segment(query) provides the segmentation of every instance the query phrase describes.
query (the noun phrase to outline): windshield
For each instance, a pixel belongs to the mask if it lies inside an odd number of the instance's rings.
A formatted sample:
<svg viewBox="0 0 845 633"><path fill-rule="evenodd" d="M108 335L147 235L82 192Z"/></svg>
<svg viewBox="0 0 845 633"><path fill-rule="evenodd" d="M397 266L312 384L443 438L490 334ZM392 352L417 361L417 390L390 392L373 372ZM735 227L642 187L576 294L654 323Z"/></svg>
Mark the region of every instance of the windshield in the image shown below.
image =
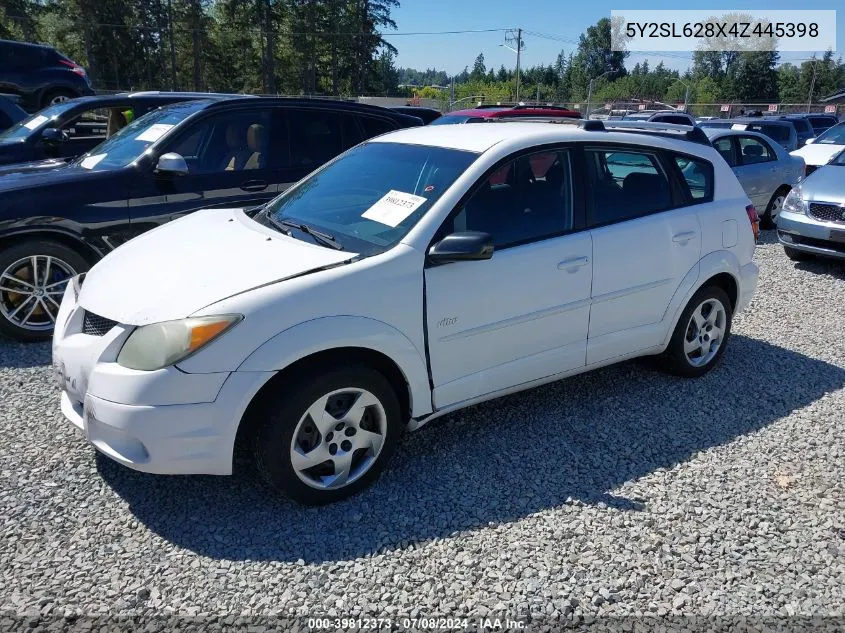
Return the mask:
<svg viewBox="0 0 845 633"><path fill-rule="evenodd" d="M152 111L134 121L76 160L74 164L86 169L100 171L124 167L136 160L154 143L168 133L171 129L202 108L204 104L200 101L179 103Z"/></svg>
<svg viewBox="0 0 845 633"><path fill-rule="evenodd" d="M828 163L829 165L840 166L845 166L845 150L835 155Z"/></svg>
<svg viewBox="0 0 845 633"><path fill-rule="evenodd" d="M845 145L845 123L840 123L828 129L817 137L814 143L817 144L834 144Z"/></svg>
<svg viewBox="0 0 845 633"><path fill-rule="evenodd" d="M31 135L45 128L54 120L62 114L78 104L68 101L50 106L22 120L0 134L0 143L4 143L21 141L27 138Z"/></svg>
<svg viewBox="0 0 845 633"><path fill-rule="evenodd" d="M286 221L303 224L333 236L345 250L370 255L386 250L396 244L418 221L479 155L471 152L429 146L371 142L352 149L270 202L264 212L275 223Z"/></svg>

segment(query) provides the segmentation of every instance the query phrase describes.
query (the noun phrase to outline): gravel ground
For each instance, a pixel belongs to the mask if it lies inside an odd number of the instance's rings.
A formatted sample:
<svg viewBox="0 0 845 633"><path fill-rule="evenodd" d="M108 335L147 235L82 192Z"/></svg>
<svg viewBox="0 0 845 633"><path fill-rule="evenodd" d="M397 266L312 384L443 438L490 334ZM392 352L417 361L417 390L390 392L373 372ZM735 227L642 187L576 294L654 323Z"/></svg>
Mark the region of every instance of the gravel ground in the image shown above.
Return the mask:
<svg viewBox="0 0 845 633"><path fill-rule="evenodd" d="M845 619L845 265L826 261L794 265L768 232L756 256L762 270L759 290L749 310L735 319L733 339L720 367L703 379L689 381L665 376L641 361L624 364L489 403L437 421L406 438L388 470L373 488L346 502L323 508L302 508L273 496L248 473L234 478L149 476L125 469L98 455L60 415L57 392L49 370L49 346L0 342L0 612L30 616L81 615L158 614L427 617L432 615L526 617L535 627L600 616L796 616L825 616L841 627Z"/></svg>

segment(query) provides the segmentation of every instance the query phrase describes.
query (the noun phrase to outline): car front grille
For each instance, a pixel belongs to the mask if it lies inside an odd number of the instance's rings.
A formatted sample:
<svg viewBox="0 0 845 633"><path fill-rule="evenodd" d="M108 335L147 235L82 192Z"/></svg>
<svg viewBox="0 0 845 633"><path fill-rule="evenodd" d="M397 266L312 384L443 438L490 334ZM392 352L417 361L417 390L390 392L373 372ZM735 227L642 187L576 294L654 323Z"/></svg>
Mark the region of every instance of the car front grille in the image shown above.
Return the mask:
<svg viewBox="0 0 845 633"><path fill-rule="evenodd" d="M839 204L829 203L818 203L812 202L809 206L810 215L814 218L821 221L841 223L845 223L845 206Z"/></svg>
<svg viewBox="0 0 845 633"><path fill-rule="evenodd" d="M83 332L88 335L95 336L103 336L113 328L117 323L117 322L95 314L86 310L84 314L83 325Z"/></svg>

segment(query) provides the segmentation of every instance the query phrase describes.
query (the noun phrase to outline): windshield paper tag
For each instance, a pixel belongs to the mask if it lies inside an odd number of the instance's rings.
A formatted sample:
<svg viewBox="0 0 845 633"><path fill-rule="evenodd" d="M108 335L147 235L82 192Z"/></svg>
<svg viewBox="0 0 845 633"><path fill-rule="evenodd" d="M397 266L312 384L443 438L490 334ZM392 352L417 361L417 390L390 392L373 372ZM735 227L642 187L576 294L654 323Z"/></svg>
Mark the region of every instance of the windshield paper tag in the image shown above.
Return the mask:
<svg viewBox="0 0 845 633"><path fill-rule="evenodd" d="M170 129L175 126L167 124L153 124L134 139L138 141L149 142L155 142L170 130Z"/></svg>
<svg viewBox="0 0 845 633"><path fill-rule="evenodd" d="M24 124L25 128L32 130L36 128L48 120L48 117L41 115L35 117L31 120Z"/></svg>
<svg viewBox="0 0 845 633"><path fill-rule="evenodd" d="M363 217L394 228L428 200L422 197L396 190L391 190L361 215Z"/></svg>
<svg viewBox="0 0 845 633"><path fill-rule="evenodd" d="M107 154L102 154L92 155L83 159L80 164L84 168L91 169L95 166L102 160L106 157Z"/></svg>

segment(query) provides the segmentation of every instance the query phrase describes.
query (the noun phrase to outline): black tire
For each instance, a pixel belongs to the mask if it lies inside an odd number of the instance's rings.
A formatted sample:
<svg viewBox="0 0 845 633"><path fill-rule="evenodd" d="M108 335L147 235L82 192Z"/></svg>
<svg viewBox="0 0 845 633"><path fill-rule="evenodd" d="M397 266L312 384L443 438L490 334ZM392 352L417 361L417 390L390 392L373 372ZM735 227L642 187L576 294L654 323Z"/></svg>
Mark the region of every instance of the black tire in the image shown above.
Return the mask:
<svg viewBox="0 0 845 633"><path fill-rule="evenodd" d="M782 196L785 197L792 188L785 186L783 186L776 190L768 203L764 213L760 220L760 225L762 229L770 230L776 228L776 222L772 215L774 204L777 199Z"/></svg>
<svg viewBox="0 0 845 633"><path fill-rule="evenodd" d="M705 286L697 291L690 300L680 316L668 346L662 357L664 367L668 372L685 377L698 377L704 375L717 365L723 355L729 340L732 321L732 306L727 294L718 286ZM721 303L725 313L725 324L722 340L716 353L706 364L697 366L692 364L684 351L685 342L693 313L701 304L710 299L715 299Z"/></svg>
<svg viewBox="0 0 845 633"><path fill-rule="evenodd" d="M60 243L46 240L34 240L24 242L0 251L0 276L16 262L24 258L35 256L48 256L67 266L74 275L87 271L90 267L88 261L77 252ZM0 331L18 341L27 342L46 340L52 337L53 328L41 329L28 329L10 321L8 317L12 312L20 300L20 295L4 290L0 290ZM10 288L10 283L8 279L4 278L0 288ZM57 295L52 298L60 303L62 297Z"/></svg>
<svg viewBox="0 0 845 633"><path fill-rule="evenodd" d="M253 450L257 470L268 483L288 497L303 505L321 505L337 501L358 493L376 480L389 461L395 449L402 427L401 411L397 396L388 380L379 372L364 364L355 363L347 365L320 366L299 376L294 380L281 384L279 390L267 394L257 413L260 417L256 422L253 438ZM304 482L294 469L291 457L291 446L298 423L312 404L327 394L347 388L365 389L377 398L386 414L384 439L379 454L366 472L342 487L331 489L317 489Z"/></svg>
<svg viewBox="0 0 845 633"><path fill-rule="evenodd" d="M63 88L59 88L46 91L43 95L41 101L41 108L48 107L54 99L63 97L69 99L77 98L79 95L71 89Z"/></svg>
<svg viewBox="0 0 845 633"><path fill-rule="evenodd" d="M807 261L814 258L813 254L798 250L784 244L784 251L786 255L790 260L798 262Z"/></svg>

